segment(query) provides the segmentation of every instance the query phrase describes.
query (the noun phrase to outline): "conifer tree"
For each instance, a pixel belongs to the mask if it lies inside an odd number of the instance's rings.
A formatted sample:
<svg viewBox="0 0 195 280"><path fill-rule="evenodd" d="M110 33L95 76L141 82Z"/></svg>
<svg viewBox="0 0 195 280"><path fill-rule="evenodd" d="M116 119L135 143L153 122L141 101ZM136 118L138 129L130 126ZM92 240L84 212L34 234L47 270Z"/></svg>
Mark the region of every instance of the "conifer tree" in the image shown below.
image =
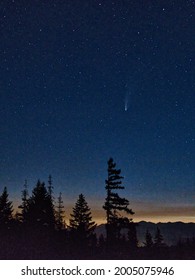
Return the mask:
<svg viewBox="0 0 195 280"><path fill-rule="evenodd" d="M64 216L64 212L66 212L62 209L64 209L62 198L62 193L60 192L57 202L57 204L56 209L57 207L56 214L56 225L58 230L63 230L61 229L65 228Z"/></svg>
<svg viewBox="0 0 195 280"><path fill-rule="evenodd" d="M32 195L29 199L29 203L28 210L26 214L26 219L28 223L32 226L43 226L51 228L54 228L55 224L55 216L53 203L51 199L51 197L46 188L44 183L42 183L38 180L36 187L32 190Z"/></svg>
<svg viewBox="0 0 195 280"><path fill-rule="evenodd" d="M25 222L26 220L26 215L28 211L29 202L28 199L28 189L27 180L25 180L24 187L24 189L22 191L22 204L17 207L20 209L21 209L21 213L18 213L17 216L20 221Z"/></svg>
<svg viewBox="0 0 195 280"><path fill-rule="evenodd" d="M137 232L136 228L137 224L133 222L130 222L129 224L128 237L128 241L130 249L130 250L134 251L138 246Z"/></svg>
<svg viewBox="0 0 195 280"><path fill-rule="evenodd" d="M119 190L123 190L125 186L122 186L122 181L120 181L124 178L119 174L121 174L121 170L120 169L116 169L116 165L111 157L108 162L108 177L106 181L105 179L106 186L105 186L107 193L106 199L105 203L103 207L106 211L107 223L106 227L107 235L107 240L108 242L113 241L120 238L120 232L122 228L128 228L129 224L132 220L131 218L127 218L124 214L131 215L135 213L130 209L129 208L129 202L127 199L123 198L120 197L117 192Z"/></svg>
<svg viewBox="0 0 195 280"><path fill-rule="evenodd" d="M49 175L48 180L48 192L51 197L52 201L53 199L53 184L52 177L53 176Z"/></svg>
<svg viewBox="0 0 195 280"><path fill-rule="evenodd" d="M96 225L94 221L92 221L92 217L90 209L87 203L83 194L80 194L78 199L73 209L73 213L71 214L70 225L69 227L73 233L75 233L78 238L83 241L92 237L95 229Z"/></svg>
<svg viewBox="0 0 195 280"><path fill-rule="evenodd" d="M152 246L154 245L151 233L147 230L145 235L145 239L144 246L148 248L154 247Z"/></svg>
<svg viewBox="0 0 195 280"><path fill-rule="evenodd" d="M159 247L164 246L163 239L164 241L164 239L159 228L160 227L157 227L156 234L155 233L154 243L155 247Z"/></svg>
<svg viewBox="0 0 195 280"><path fill-rule="evenodd" d="M12 220L13 219L12 214L13 210L13 206L11 201L9 201L8 196L7 188L5 186L1 196L0 197L0 230L5 229L9 229L10 223Z"/></svg>

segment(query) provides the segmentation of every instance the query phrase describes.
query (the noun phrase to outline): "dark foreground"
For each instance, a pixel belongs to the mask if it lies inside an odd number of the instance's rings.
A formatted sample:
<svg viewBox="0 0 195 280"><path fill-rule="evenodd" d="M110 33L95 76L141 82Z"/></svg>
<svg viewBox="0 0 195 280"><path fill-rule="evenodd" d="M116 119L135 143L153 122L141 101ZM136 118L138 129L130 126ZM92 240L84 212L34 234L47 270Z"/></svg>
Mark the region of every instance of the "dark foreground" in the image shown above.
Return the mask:
<svg viewBox="0 0 195 280"><path fill-rule="evenodd" d="M183 240L179 242L174 246L166 246L165 244L158 247L153 245L151 248L143 247L132 248L128 242L124 238L113 244L107 244L106 240L102 239L97 240L95 235L93 240L90 240L90 245L87 240L81 240L71 235L66 231L55 231L51 232L47 230L43 231L30 231L29 229L24 232L16 229L14 233L8 231L0 234L0 260L18 260L23 259L32 260L69 259L67 260L76 259L92 259L90 260L99 259L135 259L139 260L146 259L162 259L169 260L173 259L180 260L195 260L195 238Z"/></svg>

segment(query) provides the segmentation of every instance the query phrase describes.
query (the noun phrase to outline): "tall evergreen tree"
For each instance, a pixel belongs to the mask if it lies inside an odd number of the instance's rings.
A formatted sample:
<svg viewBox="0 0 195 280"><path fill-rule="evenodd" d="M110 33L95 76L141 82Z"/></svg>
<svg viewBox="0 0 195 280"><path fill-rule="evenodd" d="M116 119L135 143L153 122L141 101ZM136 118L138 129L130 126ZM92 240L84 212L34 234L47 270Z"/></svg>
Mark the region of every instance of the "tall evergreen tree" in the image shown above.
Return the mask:
<svg viewBox="0 0 195 280"><path fill-rule="evenodd" d="M0 230L3 229L9 229L10 224L13 218L12 215L13 210L13 206L11 201L9 201L8 196L7 188L5 186L1 196L0 197Z"/></svg>
<svg viewBox="0 0 195 280"><path fill-rule="evenodd" d="M57 207L56 214L56 225L58 230L63 230L61 229L65 228L64 216L64 212L66 212L62 209L64 209L62 198L62 194L61 191L57 200L57 204L56 209Z"/></svg>
<svg viewBox="0 0 195 280"><path fill-rule="evenodd" d="M96 225L94 221L92 221L92 217L90 209L87 203L83 194L80 194L78 199L73 209L73 213L71 214L70 225L71 226L69 226L72 232L76 234L76 235L80 240L80 241L84 240L83 241L92 237L95 229Z"/></svg>
<svg viewBox="0 0 195 280"><path fill-rule="evenodd" d="M26 215L28 211L29 202L28 199L28 189L27 180L25 180L24 187L24 189L22 191L22 204L17 207L20 209L21 209L21 213L18 213L17 216L20 221L25 222L26 220Z"/></svg>
<svg viewBox="0 0 195 280"><path fill-rule="evenodd" d="M48 180L48 192L52 199L53 201L53 184L52 177L53 176L49 175Z"/></svg>
<svg viewBox="0 0 195 280"><path fill-rule="evenodd" d="M151 233L147 230L145 235L145 239L144 246L148 248L149 248L153 247L153 243L154 245Z"/></svg>
<svg viewBox="0 0 195 280"><path fill-rule="evenodd" d="M46 188L44 183L42 183L38 180L36 187L32 190L32 195L29 199L29 203L28 210L26 214L26 219L28 223L32 226L43 226L51 228L55 228L55 216L53 203L51 199L51 197Z"/></svg>
<svg viewBox="0 0 195 280"><path fill-rule="evenodd" d="M157 228L154 240L154 246L156 247L160 247L164 246L163 239L164 241L164 239L158 226Z"/></svg>
<svg viewBox="0 0 195 280"><path fill-rule="evenodd" d="M106 186L105 186L107 193L106 199L105 203L103 207L106 211L107 223L106 227L107 235L107 241L110 242L114 242L115 239L119 239L120 237L120 233L122 228L129 228L129 223L133 220L130 218L128 218L124 215L128 214L133 215L134 213L131 208L130 210L129 207L129 202L127 199L123 198L120 197L117 192L119 190L123 190L125 186L122 186L122 181L120 181L124 178L119 174L121 174L121 170L120 169L116 169L116 165L111 157L108 161L108 177L106 181L105 179Z"/></svg>
<svg viewBox="0 0 195 280"><path fill-rule="evenodd" d="M130 249L130 250L135 251L135 250L138 246L137 231L136 229L137 225L136 223L132 222L129 223L128 237L128 241Z"/></svg>

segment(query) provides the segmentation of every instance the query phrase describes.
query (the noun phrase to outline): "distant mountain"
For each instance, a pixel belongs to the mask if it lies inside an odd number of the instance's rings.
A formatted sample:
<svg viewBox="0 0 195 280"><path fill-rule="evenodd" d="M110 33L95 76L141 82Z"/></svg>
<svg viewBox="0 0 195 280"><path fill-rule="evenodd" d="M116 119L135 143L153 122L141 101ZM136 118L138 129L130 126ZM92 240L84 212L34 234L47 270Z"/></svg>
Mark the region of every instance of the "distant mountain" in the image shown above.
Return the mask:
<svg viewBox="0 0 195 280"><path fill-rule="evenodd" d="M164 242L168 245L175 245L179 240L183 240L183 239L195 237L195 223L188 223L178 222L170 223L172 222L164 223L156 223L142 221L138 223L137 230L137 237L139 241L139 245L143 245L143 243L145 239L145 234L147 230L151 233L154 238L157 227L160 229L162 236L163 234ZM96 231L97 236L101 235L102 233L105 237L106 232L104 224L100 224L102 225L97 226Z"/></svg>

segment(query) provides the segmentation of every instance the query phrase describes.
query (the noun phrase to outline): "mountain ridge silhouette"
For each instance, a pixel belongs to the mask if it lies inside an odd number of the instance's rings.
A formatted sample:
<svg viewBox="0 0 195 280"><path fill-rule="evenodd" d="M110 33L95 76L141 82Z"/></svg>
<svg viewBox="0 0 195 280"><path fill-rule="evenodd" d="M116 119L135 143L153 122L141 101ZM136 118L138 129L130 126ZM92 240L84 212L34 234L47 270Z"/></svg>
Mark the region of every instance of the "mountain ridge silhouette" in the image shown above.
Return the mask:
<svg viewBox="0 0 195 280"><path fill-rule="evenodd" d="M135 223L138 225L137 228L137 237L139 242L139 246L142 246L144 241L145 241L145 234L147 230L151 233L154 238L157 227L159 228L163 236L164 240L165 243L170 246L171 245L175 245L180 241L186 240L186 239L195 237L195 223L189 222L190 223L185 223L181 221L175 222L159 222L157 223L142 221ZM97 236L103 235L104 236L106 235L105 224L101 224L99 225L98 225L95 232L96 232ZM125 230L123 232L125 235Z"/></svg>

